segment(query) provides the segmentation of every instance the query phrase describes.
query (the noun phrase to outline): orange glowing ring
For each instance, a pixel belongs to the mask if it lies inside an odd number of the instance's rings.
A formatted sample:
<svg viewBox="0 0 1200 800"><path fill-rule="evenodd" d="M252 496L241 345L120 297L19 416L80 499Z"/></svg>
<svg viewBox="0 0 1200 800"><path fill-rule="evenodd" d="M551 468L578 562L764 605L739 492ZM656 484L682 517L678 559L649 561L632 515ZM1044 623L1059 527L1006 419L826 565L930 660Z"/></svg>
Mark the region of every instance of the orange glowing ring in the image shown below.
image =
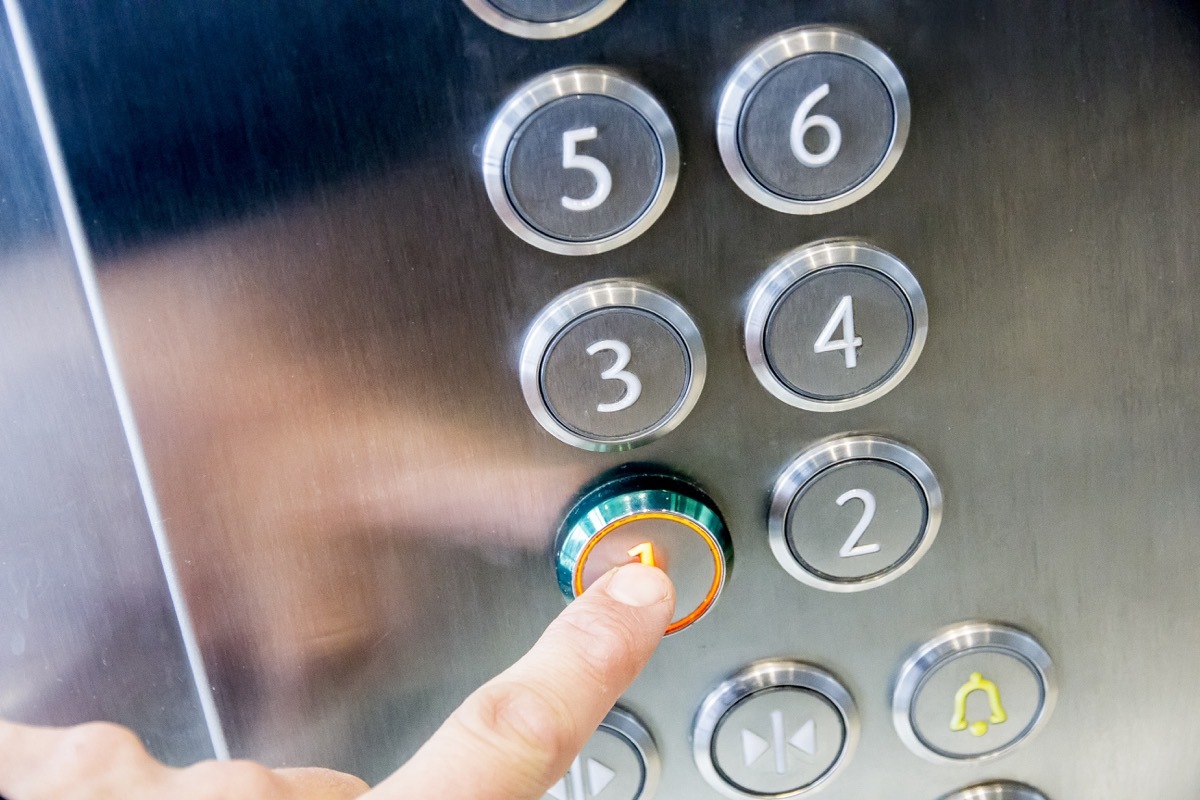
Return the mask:
<svg viewBox="0 0 1200 800"><path fill-rule="evenodd" d="M608 535L626 524L639 520L654 519L676 522L685 526L700 536L709 547L714 566L714 578L703 601L688 615L670 624L664 634L669 635L685 628L703 617L715 602L723 586L725 575L724 559L719 545L711 533L692 520L682 515L656 511L635 513L612 522L603 528L588 541L578 558L573 580L573 588L576 598L584 592L583 572L591 551Z"/></svg>

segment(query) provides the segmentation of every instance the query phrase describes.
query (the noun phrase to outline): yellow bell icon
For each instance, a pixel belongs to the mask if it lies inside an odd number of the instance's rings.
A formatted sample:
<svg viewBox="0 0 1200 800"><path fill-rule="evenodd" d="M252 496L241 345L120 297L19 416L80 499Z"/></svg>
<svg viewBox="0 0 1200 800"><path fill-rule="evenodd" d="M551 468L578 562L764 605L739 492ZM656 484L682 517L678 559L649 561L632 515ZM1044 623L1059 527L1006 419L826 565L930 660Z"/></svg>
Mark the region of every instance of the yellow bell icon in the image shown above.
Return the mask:
<svg viewBox="0 0 1200 800"><path fill-rule="evenodd" d="M954 715L950 725L951 730L957 732L969 729L971 734L977 737L983 736L989 730L989 724L1001 724L1007 720L1007 715L1001 703L999 690L995 683L984 678L980 672L974 672L963 686L958 689L954 703ZM988 698L991 714L988 723L982 720L967 724L967 698L976 691L983 691Z"/></svg>

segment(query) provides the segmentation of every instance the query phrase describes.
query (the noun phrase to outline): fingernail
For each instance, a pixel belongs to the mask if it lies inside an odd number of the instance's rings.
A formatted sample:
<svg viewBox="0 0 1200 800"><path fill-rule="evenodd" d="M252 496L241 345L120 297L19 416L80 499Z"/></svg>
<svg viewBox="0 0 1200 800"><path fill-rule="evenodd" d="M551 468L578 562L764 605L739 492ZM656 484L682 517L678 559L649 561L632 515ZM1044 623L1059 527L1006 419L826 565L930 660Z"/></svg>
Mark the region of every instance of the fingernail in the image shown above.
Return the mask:
<svg viewBox="0 0 1200 800"><path fill-rule="evenodd" d="M633 607L647 607L662 601L668 596L670 588L668 577L659 569L638 563L623 566L616 570L606 586L606 591L612 598L625 605Z"/></svg>

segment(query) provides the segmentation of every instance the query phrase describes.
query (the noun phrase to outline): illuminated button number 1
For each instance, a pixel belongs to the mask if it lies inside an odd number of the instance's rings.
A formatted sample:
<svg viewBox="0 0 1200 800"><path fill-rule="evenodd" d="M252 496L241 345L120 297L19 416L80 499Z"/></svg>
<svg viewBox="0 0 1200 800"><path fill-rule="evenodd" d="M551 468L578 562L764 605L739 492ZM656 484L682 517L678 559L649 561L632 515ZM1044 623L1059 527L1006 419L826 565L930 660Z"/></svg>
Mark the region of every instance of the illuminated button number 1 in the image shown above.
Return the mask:
<svg viewBox="0 0 1200 800"><path fill-rule="evenodd" d="M587 348L586 352L592 356L608 350L616 355L614 363L607 369L601 372L601 378L607 380L617 380L623 382L625 389L623 395L615 402L598 404L596 408L600 413L611 413L629 408L639 399L642 389L640 378L624 369L629 365L631 358L631 350L627 344L618 340L603 340L594 343Z"/></svg>
<svg viewBox="0 0 1200 800"><path fill-rule="evenodd" d="M595 157L579 154L576 147L580 142L593 140L598 137L598 130L595 126L565 131L562 137L563 145L562 168L567 169L582 169L591 174L595 183L595 188L591 195L581 199L562 196L561 201L563 207L568 210L578 212L594 210L605 202L612 190L612 175L606 165Z"/></svg>

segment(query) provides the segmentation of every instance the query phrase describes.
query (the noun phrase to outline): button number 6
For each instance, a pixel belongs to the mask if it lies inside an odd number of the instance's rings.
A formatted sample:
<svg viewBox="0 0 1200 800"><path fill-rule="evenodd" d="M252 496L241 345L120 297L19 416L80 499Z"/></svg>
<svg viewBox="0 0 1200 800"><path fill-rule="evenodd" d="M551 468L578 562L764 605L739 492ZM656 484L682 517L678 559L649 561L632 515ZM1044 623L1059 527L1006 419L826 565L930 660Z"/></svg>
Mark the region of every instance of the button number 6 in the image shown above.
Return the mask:
<svg viewBox="0 0 1200 800"><path fill-rule="evenodd" d="M823 167L832 162L839 153L842 140L840 126L832 119L825 115L808 116L814 106L830 94L830 85L825 83L806 96L798 108L793 118L790 131L790 144L793 155L804 165L810 167ZM824 129L828 138L828 142L824 150L819 153L814 153L809 150L805 142L805 136L809 130L818 127Z"/></svg>

